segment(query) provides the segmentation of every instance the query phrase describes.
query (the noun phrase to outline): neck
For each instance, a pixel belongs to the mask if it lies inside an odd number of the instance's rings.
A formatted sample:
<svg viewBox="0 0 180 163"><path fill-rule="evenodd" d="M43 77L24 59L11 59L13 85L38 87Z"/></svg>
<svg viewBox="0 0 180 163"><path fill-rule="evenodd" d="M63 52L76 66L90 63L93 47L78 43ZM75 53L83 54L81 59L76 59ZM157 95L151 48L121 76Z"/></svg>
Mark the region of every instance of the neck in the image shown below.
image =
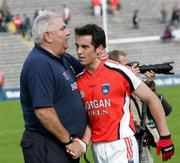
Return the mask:
<svg viewBox="0 0 180 163"><path fill-rule="evenodd" d="M47 45L41 44L40 46L49 52L53 55L59 58L61 55L61 53L56 52L55 48L50 48L52 47ZM62 54L63 54L63 53L62 52Z"/></svg>
<svg viewBox="0 0 180 163"><path fill-rule="evenodd" d="M86 65L86 69L91 73L93 73L97 68L101 62L99 59L96 59L94 62L88 65Z"/></svg>

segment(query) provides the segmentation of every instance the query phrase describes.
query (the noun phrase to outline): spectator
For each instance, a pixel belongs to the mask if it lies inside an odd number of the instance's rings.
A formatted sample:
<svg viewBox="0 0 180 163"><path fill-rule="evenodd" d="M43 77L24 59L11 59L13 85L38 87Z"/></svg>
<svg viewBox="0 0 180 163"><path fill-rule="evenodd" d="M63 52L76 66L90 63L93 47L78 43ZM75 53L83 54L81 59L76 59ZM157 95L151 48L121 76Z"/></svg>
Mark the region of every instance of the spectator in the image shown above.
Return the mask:
<svg viewBox="0 0 180 163"><path fill-rule="evenodd" d="M98 16L101 15L102 10L101 5L101 0L92 0L93 12L94 16Z"/></svg>
<svg viewBox="0 0 180 163"><path fill-rule="evenodd" d="M177 5L175 6L174 7L172 13L171 19L171 23L176 26L179 25L180 19L180 10Z"/></svg>
<svg viewBox="0 0 180 163"><path fill-rule="evenodd" d="M23 38L25 38L30 39L31 35L31 31L30 33L31 29L31 21L30 17L25 14L23 14L22 23L22 34Z"/></svg>
<svg viewBox="0 0 180 163"><path fill-rule="evenodd" d="M20 80L20 97L25 123L25 130L21 141L21 145L24 157L25 163L43 163L47 162L56 163L79 163L79 158L85 151L84 147L85 143L74 140L74 137L82 138L87 124L85 110L76 86L75 75L82 71L83 68L75 58L64 52L68 47L68 42L70 34L65 25L62 18L58 15L46 11L40 14L35 20L32 27L32 36L35 42L35 46L26 59L22 69ZM73 160L66 151L66 150L70 151L70 154L73 154Z"/></svg>
<svg viewBox="0 0 180 163"><path fill-rule="evenodd" d="M15 17L14 15L13 22L14 23L16 28L16 32L17 34L21 34L22 32L22 19L18 13Z"/></svg>
<svg viewBox="0 0 180 163"><path fill-rule="evenodd" d="M165 41L169 41L173 38L172 33L172 26L173 25L169 24L168 25L167 24L163 33L163 36L161 37L162 41L167 42Z"/></svg>
<svg viewBox="0 0 180 163"><path fill-rule="evenodd" d="M133 28L135 29L139 29L139 24L140 20L139 15L139 10L135 10L133 15L132 20Z"/></svg>
<svg viewBox="0 0 180 163"><path fill-rule="evenodd" d="M65 3L63 6L63 19L66 25L69 24L71 18L71 14L70 10Z"/></svg>
<svg viewBox="0 0 180 163"><path fill-rule="evenodd" d="M4 78L2 73L0 71L0 101L5 100L4 91L3 90Z"/></svg>
<svg viewBox="0 0 180 163"><path fill-rule="evenodd" d="M163 4L162 2L160 11L161 15L161 20L159 21L163 24L167 23L168 21L168 15L167 6L164 2Z"/></svg>
<svg viewBox="0 0 180 163"><path fill-rule="evenodd" d="M86 66L86 68L83 73L79 74L77 81L79 92L80 92L87 111L87 115L89 119L89 125L92 135L89 135L92 141L92 145L94 160L96 163L119 162L125 163L130 162L139 163L138 154L138 148L136 140L134 137L134 129L131 112L129 111L130 99L131 93L135 94L145 102L147 103L152 114L155 119L157 125L161 136L157 144L157 155L161 150L163 160L169 160L174 153L174 147L166 121L164 111L159 99L147 86L128 69L124 66L120 65L109 60L99 60L97 57L100 52L106 47L106 40L104 31L101 28L94 24L89 24L75 30L75 39L76 51L81 63ZM128 150L132 151L129 154Z"/></svg>
<svg viewBox="0 0 180 163"><path fill-rule="evenodd" d="M119 16L119 12L120 6L119 0L109 0L108 3L108 12L113 14L114 15Z"/></svg>

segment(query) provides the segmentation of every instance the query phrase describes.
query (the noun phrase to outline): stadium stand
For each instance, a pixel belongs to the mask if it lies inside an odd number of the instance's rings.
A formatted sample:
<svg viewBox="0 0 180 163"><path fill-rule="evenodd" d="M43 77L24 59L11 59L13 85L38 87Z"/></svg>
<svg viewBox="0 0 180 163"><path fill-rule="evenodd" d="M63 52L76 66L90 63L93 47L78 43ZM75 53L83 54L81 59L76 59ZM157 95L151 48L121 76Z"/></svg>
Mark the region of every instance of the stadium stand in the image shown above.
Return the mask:
<svg viewBox="0 0 180 163"><path fill-rule="evenodd" d="M164 28L164 24L159 24L160 18L160 6L162 2L166 2L163 0L156 0L158 1L150 0L146 1L142 0L121 0L122 8L121 8L119 16L108 15L108 38L112 40L130 38L142 38L140 37L155 36L157 39L162 33ZM74 36L73 31L74 27L86 24L87 23L96 23L102 26L102 22L101 17L95 18L92 13L91 2L90 0L65 0L60 1L58 0L33 0L29 1L19 0L7 0L8 5L10 10L13 15L19 14L22 15L25 13L32 18L34 13L36 9L41 10L42 6L46 10L52 10L58 12L62 15L63 4L66 3L71 10L72 17L70 23L68 27L71 33L70 46L68 52L75 55L74 42ZM145 41L141 42L137 39L136 42L109 44L109 50L115 49L119 49L123 50L127 52L131 61L139 61L143 64L149 64L160 63L170 61L175 61L174 68L175 73L180 73L180 43L163 43L158 39L151 41ZM28 44L18 35L14 35L6 33L0 33L0 70L4 73L5 81L4 88L19 88L19 76L22 65L25 58L28 52L33 47ZM141 21L140 22L140 29L137 30L131 29L131 21L132 15L135 9L139 9ZM166 1L169 13L168 16L169 20L174 5L180 1L178 0L173 0L169 1Z"/></svg>

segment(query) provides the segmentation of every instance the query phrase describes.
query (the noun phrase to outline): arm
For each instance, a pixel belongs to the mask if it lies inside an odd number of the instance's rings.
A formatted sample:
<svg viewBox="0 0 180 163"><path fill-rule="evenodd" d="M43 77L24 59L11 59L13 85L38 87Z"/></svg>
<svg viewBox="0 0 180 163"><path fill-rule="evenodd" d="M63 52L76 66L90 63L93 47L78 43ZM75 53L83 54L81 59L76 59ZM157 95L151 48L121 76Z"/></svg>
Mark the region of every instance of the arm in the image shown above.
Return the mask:
<svg viewBox="0 0 180 163"><path fill-rule="evenodd" d="M160 101L156 95L147 87L145 83L141 83L139 87L134 91L135 95L136 95L146 103L147 103L152 115L155 120L160 136L160 138L156 145L156 153L158 156L161 152L162 154L162 160L165 161L169 160L174 154L174 147L173 142L171 138L170 132L168 128L163 107Z"/></svg>
<svg viewBox="0 0 180 163"><path fill-rule="evenodd" d="M143 101L147 103L152 115L156 122L158 129L159 132L161 136L169 135L170 133L169 129L168 128L166 120L165 115L162 104L161 103L157 96L145 85L147 84L141 83L139 87L134 91L134 94L139 97Z"/></svg>
<svg viewBox="0 0 180 163"><path fill-rule="evenodd" d="M79 157L83 154L82 148L78 142L71 140L70 135L66 129L65 129L60 120L59 120L55 110L53 107L48 107L50 108L39 108L35 109L35 113L37 117L40 121L43 126L54 135L55 135L58 140L64 144L67 149L67 150L71 151L70 154L72 154L74 158L75 159Z"/></svg>
<svg viewBox="0 0 180 163"><path fill-rule="evenodd" d="M82 139L82 141L83 141L88 145L90 143L91 139L91 130L89 126L89 124L86 128L85 133Z"/></svg>
<svg viewBox="0 0 180 163"><path fill-rule="evenodd" d="M43 126L54 135L58 138L57 139L63 143L69 142L70 135L69 135L68 131L64 128L62 124L58 118L58 117L54 108L52 107L48 107L50 108L40 108L35 109L35 113L37 117L40 121Z"/></svg>

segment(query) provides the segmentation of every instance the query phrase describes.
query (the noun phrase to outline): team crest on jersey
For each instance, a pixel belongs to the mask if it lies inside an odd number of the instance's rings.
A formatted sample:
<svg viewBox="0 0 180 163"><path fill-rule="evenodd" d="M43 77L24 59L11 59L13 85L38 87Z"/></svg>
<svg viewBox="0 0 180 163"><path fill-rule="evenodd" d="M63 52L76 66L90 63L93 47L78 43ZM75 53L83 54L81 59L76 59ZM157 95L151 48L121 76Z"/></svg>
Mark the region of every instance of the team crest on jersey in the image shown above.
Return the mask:
<svg viewBox="0 0 180 163"><path fill-rule="evenodd" d="M82 91L80 91L80 94L83 99L85 97L85 93Z"/></svg>
<svg viewBox="0 0 180 163"><path fill-rule="evenodd" d="M110 84L106 83L102 85L101 90L102 94L106 95L107 94L109 93L110 89Z"/></svg>
<svg viewBox="0 0 180 163"><path fill-rule="evenodd" d="M65 72L63 72L63 76L64 76L66 80L69 80L69 77L67 73Z"/></svg>

